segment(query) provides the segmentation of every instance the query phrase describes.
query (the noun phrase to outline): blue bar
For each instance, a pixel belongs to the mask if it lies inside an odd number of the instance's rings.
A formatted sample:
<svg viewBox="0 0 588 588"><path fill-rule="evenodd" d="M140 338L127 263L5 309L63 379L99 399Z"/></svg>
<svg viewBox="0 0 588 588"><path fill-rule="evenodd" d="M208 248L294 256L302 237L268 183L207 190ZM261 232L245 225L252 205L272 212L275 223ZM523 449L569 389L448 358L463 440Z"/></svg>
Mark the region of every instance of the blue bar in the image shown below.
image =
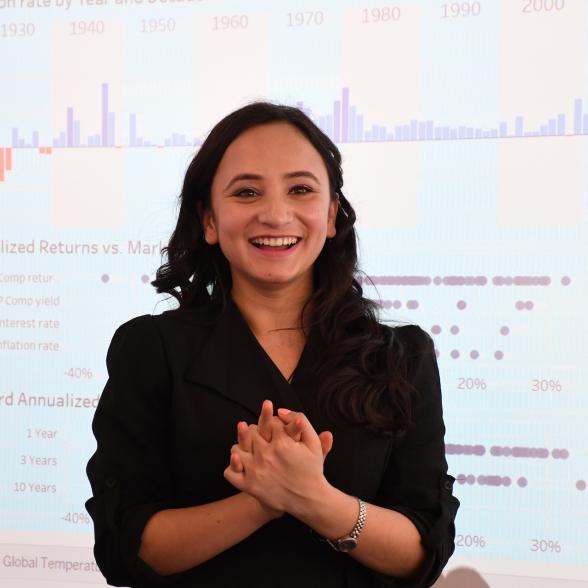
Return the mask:
<svg viewBox="0 0 588 588"><path fill-rule="evenodd" d="M503 122L505 121L499 123L501 124L499 126L500 130L500 137L506 137L507 135L507 122Z"/></svg>
<svg viewBox="0 0 588 588"><path fill-rule="evenodd" d="M549 131L549 135L555 135L556 133L556 120L554 119L549 119L548 126Z"/></svg>
<svg viewBox="0 0 588 588"><path fill-rule="evenodd" d="M395 127L395 140L402 140L403 138L403 136L402 127L398 125L396 126Z"/></svg>
<svg viewBox="0 0 588 588"><path fill-rule="evenodd" d="M482 129L478 128L475 131L475 138L481 138L482 136Z"/></svg>
<svg viewBox="0 0 588 588"><path fill-rule="evenodd" d="M67 121L66 125L67 135L67 146L73 146L73 135L74 131L73 114L73 107L67 107Z"/></svg>
<svg viewBox="0 0 588 588"><path fill-rule="evenodd" d="M474 138L473 137L473 129L472 127L468 127L466 130L466 135L468 139Z"/></svg>
<svg viewBox="0 0 588 588"><path fill-rule="evenodd" d="M412 119L410 125L410 139L412 140L416 140L417 138L417 121L416 119Z"/></svg>
<svg viewBox="0 0 588 588"><path fill-rule="evenodd" d="M564 135L565 133L565 114L560 113L557 117L557 123L558 129L557 134L560 135Z"/></svg>
<svg viewBox="0 0 588 588"><path fill-rule="evenodd" d="M524 135L523 134L523 117L518 115L515 119L515 135L519 137Z"/></svg>
<svg viewBox="0 0 588 588"><path fill-rule="evenodd" d="M430 120L426 122L426 138L429 140L433 139L433 135L434 127L433 122L434 121Z"/></svg>
<svg viewBox="0 0 588 588"><path fill-rule="evenodd" d="M434 135L435 139L441 139L442 137L442 129L440 128L435 128L434 131Z"/></svg>
<svg viewBox="0 0 588 588"><path fill-rule="evenodd" d="M115 142L115 112L108 112L108 146L114 146Z"/></svg>
<svg viewBox="0 0 588 588"><path fill-rule="evenodd" d="M458 133L458 138L461 139L465 138L466 136L466 130L465 126L459 126Z"/></svg>
<svg viewBox="0 0 588 588"><path fill-rule="evenodd" d="M108 84L103 82L102 87L102 145L105 146L109 145L108 138L108 130L109 126L108 115Z"/></svg>
<svg viewBox="0 0 588 588"><path fill-rule="evenodd" d="M422 140L426 138L426 122L422 121L420 121L418 125L418 140Z"/></svg>
<svg viewBox="0 0 588 588"><path fill-rule="evenodd" d="M574 118L574 134L582 134L582 99L575 99Z"/></svg>
<svg viewBox="0 0 588 588"><path fill-rule="evenodd" d="M491 129L491 137L495 138L498 137L498 130L496 129Z"/></svg>
<svg viewBox="0 0 588 588"><path fill-rule="evenodd" d="M385 126L381 126L380 128L379 135L380 140L386 141L386 128Z"/></svg>
<svg viewBox="0 0 588 588"><path fill-rule="evenodd" d="M539 134L542 136L547 136L548 134L548 125L541 125Z"/></svg>
<svg viewBox="0 0 588 588"><path fill-rule="evenodd" d="M129 140L130 146L132 146L136 145L136 114L132 113L129 116Z"/></svg>
<svg viewBox="0 0 588 588"><path fill-rule="evenodd" d="M38 147L39 136L39 132L37 131L33 131L32 138L33 136L33 145L34 147Z"/></svg>
<svg viewBox="0 0 588 588"><path fill-rule="evenodd" d="M349 115L349 138L352 142L357 140L356 129L356 107L351 105Z"/></svg>
<svg viewBox="0 0 588 588"><path fill-rule="evenodd" d="M13 147L17 147L18 143L18 129L16 128L12 128L12 132L11 145Z"/></svg>
<svg viewBox="0 0 588 588"><path fill-rule="evenodd" d="M334 138L334 142L340 142L340 131L341 115L340 117L341 109L341 105L340 101L335 101L333 107L333 124Z"/></svg>
<svg viewBox="0 0 588 588"><path fill-rule="evenodd" d="M453 139L457 139L457 130L455 129L450 129L450 138Z"/></svg>
<svg viewBox="0 0 588 588"><path fill-rule="evenodd" d="M348 131L349 111L348 113L349 105L349 88L344 87L342 91L342 109L341 113L342 125L342 141L346 142L348 139Z"/></svg>

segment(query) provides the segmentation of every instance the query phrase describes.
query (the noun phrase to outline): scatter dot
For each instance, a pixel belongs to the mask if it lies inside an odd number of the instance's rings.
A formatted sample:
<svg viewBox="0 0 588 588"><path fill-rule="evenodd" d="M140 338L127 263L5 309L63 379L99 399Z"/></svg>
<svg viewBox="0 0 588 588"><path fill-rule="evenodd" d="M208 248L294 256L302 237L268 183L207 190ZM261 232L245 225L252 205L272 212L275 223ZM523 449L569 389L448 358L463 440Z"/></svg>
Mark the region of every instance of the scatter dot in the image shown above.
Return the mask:
<svg viewBox="0 0 588 588"><path fill-rule="evenodd" d="M104 274L101 276L101 280L104 284L105 283L109 282L109 278L110 279L108 274Z"/></svg>
<svg viewBox="0 0 588 588"><path fill-rule="evenodd" d="M509 334L510 331L508 326L502 326L500 329L500 334L505 335Z"/></svg>
<svg viewBox="0 0 588 588"><path fill-rule="evenodd" d="M450 356L454 359L458 358L460 355L459 351L454 349L453 351L452 349Z"/></svg>
<svg viewBox="0 0 588 588"><path fill-rule="evenodd" d="M439 276L435 276L433 280L433 282L435 285L439 285L442 284L442 278Z"/></svg>
<svg viewBox="0 0 588 588"><path fill-rule="evenodd" d="M433 334L437 334L441 333L442 328L438 325L433 325L431 329L431 331Z"/></svg>
<svg viewBox="0 0 588 588"><path fill-rule="evenodd" d="M502 351L499 350L494 353L495 360L496 359L500 360L503 359L504 355Z"/></svg>
<svg viewBox="0 0 588 588"><path fill-rule="evenodd" d="M473 485L475 483L475 479L474 475L471 474L466 477L466 480L469 485Z"/></svg>
<svg viewBox="0 0 588 588"><path fill-rule="evenodd" d="M466 308L466 302L462 300L461 300L457 302L457 308L460 310L462 310Z"/></svg>
<svg viewBox="0 0 588 588"><path fill-rule="evenodd" d="M534 306L533 302L531 301L526 301L525 306L528 310L532 310Z"/></svg>
<svg viewBox="0 0 588 588"><path fill-rule="evenodd" d="M508 276L507 276L504 281L505 284L509 286L512 285L513 281L512 277Z"/></svg>
<svg viewBox="0 0 588 588"><path fill-rule="evenodd" d="M506 486L510 486L511 484L511 478L507 476L505 476L501 478L502 485Z"/></svg>
<svg viewBox="0 0 588 588"><path fill-rule="evenodd" d="M400 300L395 300L393 303L394 308L397 309L401 308L402 304Z"/></svg>
<svg viewBox="0 0 588 588"><path fill-rule="evenodd" d="M571 278L568 276L563 276L561 280L562 285L566 286L570 284L571 282Z"/></svg>
<svg viewBox="0 0 588 588"><path fill-rule="evenodd" d="M476 350L472 350L470 353L470 357L473 359L478 359L479 355L479 352Z"/></svg>
<svg viewBox="0 0 588 588"><path fill-rule="evenodd" d="M522 301L517 301L515 305L516 309L519 310L523 310L524 308L524 302Z"/></svg>
<svg viewBox="0 0 588 588"><path fill-rule="evenodd" d="M455 325L453 325L450 330L451 333L455 335L455 334L459 333L459 327Z"/></svg>
<svg viewBox="0 0 588 588"><path fill-rule="evenodd" d="M526 487L528 483L527 479L523 477L520 477L517 481L518 486L521 487Z"/></svg>
<svg viewBox="0 0 588 588"><path fill-rule="evenodd" d="M583 491L585 490L587 486L586 481L582 480L578 480L576 483L576 488L581 491Z"/></svg>
<svg viewBox="0 0 588 588"><path fill-rule="evenodd" d="M149 276L145 274L143 275L142 275L141 279L143 283L145 283L149 282Z"/></svg>

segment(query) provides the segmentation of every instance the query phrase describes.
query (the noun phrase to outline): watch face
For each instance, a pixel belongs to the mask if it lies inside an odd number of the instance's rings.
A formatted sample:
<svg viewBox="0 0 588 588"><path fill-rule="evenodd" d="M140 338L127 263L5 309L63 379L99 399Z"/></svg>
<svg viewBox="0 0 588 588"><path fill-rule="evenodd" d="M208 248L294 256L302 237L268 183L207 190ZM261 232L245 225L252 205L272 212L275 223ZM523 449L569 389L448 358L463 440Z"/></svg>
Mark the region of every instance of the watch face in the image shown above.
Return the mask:
<svg viewBox="0 0 588 588"><path fill-rule="evenodd" d="M357 540L351 537L347 537L338 541L338 549L343 552L347 552L352 550L353 549L357 546Z"/></svg>

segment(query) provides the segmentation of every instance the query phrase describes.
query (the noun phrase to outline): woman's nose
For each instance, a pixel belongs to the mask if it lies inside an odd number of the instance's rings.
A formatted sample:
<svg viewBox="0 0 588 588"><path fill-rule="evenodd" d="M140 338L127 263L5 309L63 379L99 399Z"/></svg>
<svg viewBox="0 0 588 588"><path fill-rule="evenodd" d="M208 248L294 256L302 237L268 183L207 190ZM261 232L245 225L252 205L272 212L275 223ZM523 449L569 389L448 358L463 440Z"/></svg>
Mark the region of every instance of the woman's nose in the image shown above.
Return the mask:
<svg viewBox="0 0 588 588"><path fill-rule="evenodd" d="M276 226L288 223L292 217L292 212L290 204L284 196L278 195L267 195L262 199L260 209L258 215L259 221L265 224Z"/></svg>

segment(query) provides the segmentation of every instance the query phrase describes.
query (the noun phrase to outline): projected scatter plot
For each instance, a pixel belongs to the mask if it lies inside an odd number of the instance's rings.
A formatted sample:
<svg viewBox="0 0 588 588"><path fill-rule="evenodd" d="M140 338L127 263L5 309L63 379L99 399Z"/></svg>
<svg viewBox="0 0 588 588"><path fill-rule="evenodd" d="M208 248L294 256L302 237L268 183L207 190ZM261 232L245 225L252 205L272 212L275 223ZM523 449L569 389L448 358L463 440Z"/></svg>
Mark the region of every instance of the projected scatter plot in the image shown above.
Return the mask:
<svg viewBox="0 0 588 588"><path fill-rule="evenodd" d="M54 93L53 100L55 147L73 147L66 149L54 149L53 156L53 223L56 228L77 227L114 228L121 225L123 210L123 155L115 146L121 143L122 122L116 118L116 113L122 111L123 25L117 21L101 21L101 34L92 34L86 30L86 25L73 22L54 22L53 42L54 60ZM89 146L84 149L78 148L82 143Z"/></svg>
<svg viewBox="0 0 588 588"><path fill-rule="evenodd" d="M517 135L532 136L546 130L565 134L583 131L582 103L576 98L584 94L584 79L576 73L586 69L585 29L586 23L586 2L567 2L564 10L545 10L529 13L522 11L520 3L505 1L502 5L502 60L501 109L502 119L517 120ZM585 181L584 143L576 137L554 137L537 141L504 141L500 145L499 189L497 207L497 223L502 226L557 225L576 225L580 222Z"/></svg>

